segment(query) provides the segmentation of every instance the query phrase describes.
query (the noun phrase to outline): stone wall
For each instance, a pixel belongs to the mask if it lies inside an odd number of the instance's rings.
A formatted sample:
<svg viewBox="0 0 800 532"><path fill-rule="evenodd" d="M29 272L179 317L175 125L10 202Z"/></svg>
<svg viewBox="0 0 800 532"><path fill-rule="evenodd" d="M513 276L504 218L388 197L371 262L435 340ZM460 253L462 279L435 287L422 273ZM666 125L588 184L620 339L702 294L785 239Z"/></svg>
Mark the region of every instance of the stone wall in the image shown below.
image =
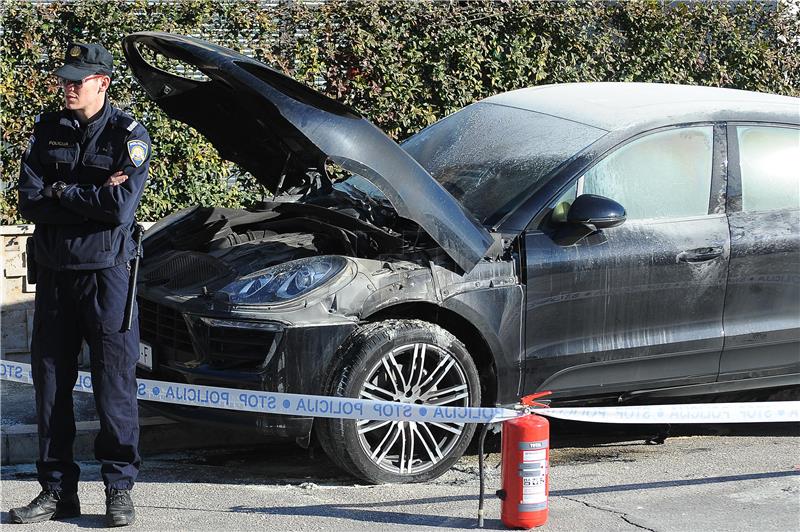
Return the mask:
<svg viewBox="0 0 800 532"><path fill-rule="evenodd" d="M2 240L0 250L0 267L2 274L0 281L0 329L2 333L0 337L0 355L4 359L25 361L29 354L29 348L32 331L35 290L35 285L27 284L26 273L27 257L25 252L26 242L33 232L34 225L13 225L9 226L0 226L0 236Z"/></svg>

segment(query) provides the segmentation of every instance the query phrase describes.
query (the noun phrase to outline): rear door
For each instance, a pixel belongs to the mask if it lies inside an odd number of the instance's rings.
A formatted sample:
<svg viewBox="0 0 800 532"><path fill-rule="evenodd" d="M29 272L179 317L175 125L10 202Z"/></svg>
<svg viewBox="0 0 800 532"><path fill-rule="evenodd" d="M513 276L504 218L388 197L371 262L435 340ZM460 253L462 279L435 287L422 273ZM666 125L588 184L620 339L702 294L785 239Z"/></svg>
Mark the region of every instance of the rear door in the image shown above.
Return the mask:
<svg viewBox="0 0 800 532"><path fill-rule="evenodd" d="M728 189L728 214L731 230L731 248L730 273L724 312L725 344L720 367L720 380L725 381L800 373L800 127L757 124L730 124L728 131L730 162Z"/></svg>
<svg viewBox="0 0 800 532"><path fill-rule="evenodd" d="M729 233L724 210L724 129L707 124L661 130L638 137L616 149L587 171L560 200L570 201L582 193L598 194L616 200L627 209L627 222L567 246L557 241L554 224L546 224L527 232L526 390L549 389L567 395L610 393L665 386L715 381L723 344L722 319L729 252Z"/></svg>

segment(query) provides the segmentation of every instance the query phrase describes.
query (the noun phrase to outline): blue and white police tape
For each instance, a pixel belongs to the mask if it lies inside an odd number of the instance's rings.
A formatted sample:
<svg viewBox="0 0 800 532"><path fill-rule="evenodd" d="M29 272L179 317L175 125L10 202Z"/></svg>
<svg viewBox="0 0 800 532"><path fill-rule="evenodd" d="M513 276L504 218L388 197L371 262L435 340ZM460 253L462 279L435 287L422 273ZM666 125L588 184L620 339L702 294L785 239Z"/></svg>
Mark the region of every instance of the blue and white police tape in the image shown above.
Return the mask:
<svg viewBox="0 0 800 532"><path fill-rule="evenodd" d="M139 399L165 403L271 414L310 417L325 417L332 418L456 423L494 423L518 417L524 413L509 409L490 407L471 408L413 404L388 401L246 390L141 379L137 379L137 394ZM31 365L0 360L0 379L32 384ZM74 391L92 392L91 373L80 371Z"/></svg>
<svg viewBox="0 0 800 532"><path fill-rule="evenodd" d="M590 422L625 424L659 424L734 423L795 422L800 421L800 401L770 401L770 402L726 403L706 403L601 407L554 408L542 410L535 410L537 414L568 420Z"/></svg>
<svg viewBox="0 0 800 532"><path fill-rule="evenodd" d="M140 400L270 414L349 419L459 423L491 423L504 421L525 415L522 411L496 407L454 407L311 395L246 390L141 379L137 379L137 395ZM568 420L607 423L634 424L750 423L755 422L800 422L800 401L688 404L600 407L550 408L534 410L539 415ZM31 366L27 364L2 360L0 364L0 380L32 384ZM79 372L74 391L92 392L91 373Z"/></svg>

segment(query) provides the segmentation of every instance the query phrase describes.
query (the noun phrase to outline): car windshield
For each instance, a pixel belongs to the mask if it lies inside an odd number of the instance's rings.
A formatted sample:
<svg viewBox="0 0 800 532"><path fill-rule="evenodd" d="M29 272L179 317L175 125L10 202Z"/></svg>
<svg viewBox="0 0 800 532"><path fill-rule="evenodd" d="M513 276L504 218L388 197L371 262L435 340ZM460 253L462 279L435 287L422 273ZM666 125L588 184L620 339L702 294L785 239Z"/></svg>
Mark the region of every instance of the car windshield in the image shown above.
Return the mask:
<svg viewBox="0 0 800 532"><path fill-rule="evenodd" d="M475 103L439 121L406 140L401 146L477 219L483 223L490 223L498 220L520 201L537 190L554 170L605 134L605 131L580 123L540 113L489 103Z"/></svg>

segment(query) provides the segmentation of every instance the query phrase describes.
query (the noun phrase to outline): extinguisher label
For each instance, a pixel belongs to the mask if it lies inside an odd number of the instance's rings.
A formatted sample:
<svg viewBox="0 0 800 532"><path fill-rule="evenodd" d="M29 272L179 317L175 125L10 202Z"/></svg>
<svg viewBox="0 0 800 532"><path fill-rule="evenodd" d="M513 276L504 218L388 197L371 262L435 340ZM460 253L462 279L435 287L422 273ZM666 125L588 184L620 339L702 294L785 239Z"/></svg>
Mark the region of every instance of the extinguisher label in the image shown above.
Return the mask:
<svg viewBox="0 0 800 532"><path fill-rule="evenodd" d="M546 450L542 449L543 450L527 451L523 451L523 462L536 462L541 461L546 459Z"/></svg>
<svg viewBox="0 0 800 532"><path fill-rule="evenodd" d="M544 462L539 469L539 475L537 476L523 477L522 492L522 499L520 502L524 504L532 504L544 502L547 500L546 488L546 465Z"/></svg>

